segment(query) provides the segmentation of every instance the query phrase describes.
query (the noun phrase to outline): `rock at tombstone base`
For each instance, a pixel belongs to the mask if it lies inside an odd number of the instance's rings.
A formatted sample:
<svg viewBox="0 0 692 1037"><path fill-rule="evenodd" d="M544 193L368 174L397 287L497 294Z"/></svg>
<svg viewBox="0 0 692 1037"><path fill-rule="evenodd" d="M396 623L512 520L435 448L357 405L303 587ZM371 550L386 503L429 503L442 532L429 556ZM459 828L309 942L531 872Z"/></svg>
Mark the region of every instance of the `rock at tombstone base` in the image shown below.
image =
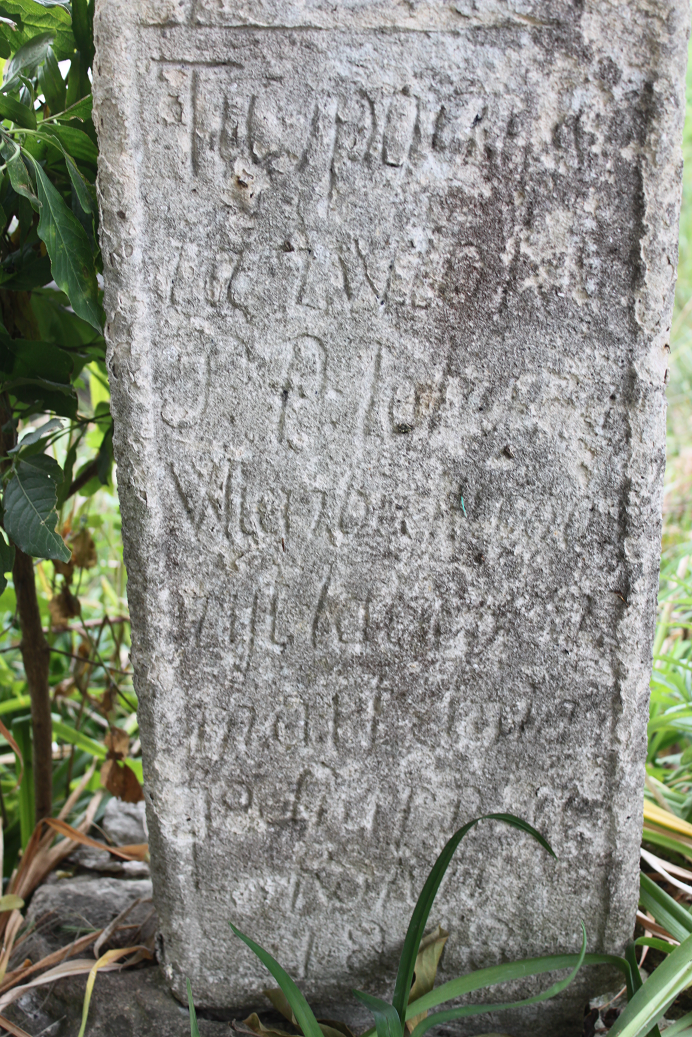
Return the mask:
<svg viewBox="0 0 692 1037"><path fill-rule="evenodd" d="M667 353L676 261L688 0L257 0L98 0L94 84L111 383L155 894L166 970L179 997L189 976L201 1005L252 1007L268 976L230 931L229 919L277 955L313 1001L342 1002L354 986L382 996L390 991L408 918L434 858L456 827L482 812L511 811L535 825L552 842L558 861L517 832L486 821L466 838L442 887L431 921L450 930L440 981L485 964L578 948L583 917L591 950L620 951L632 933L637 899L648 691L659 553ZM557 1004L458 1025L458 1033L566 1034L579 1031L584 1002L612 979L593 969ZM513 989L515 997L545 989L541 979Z"/></svg>

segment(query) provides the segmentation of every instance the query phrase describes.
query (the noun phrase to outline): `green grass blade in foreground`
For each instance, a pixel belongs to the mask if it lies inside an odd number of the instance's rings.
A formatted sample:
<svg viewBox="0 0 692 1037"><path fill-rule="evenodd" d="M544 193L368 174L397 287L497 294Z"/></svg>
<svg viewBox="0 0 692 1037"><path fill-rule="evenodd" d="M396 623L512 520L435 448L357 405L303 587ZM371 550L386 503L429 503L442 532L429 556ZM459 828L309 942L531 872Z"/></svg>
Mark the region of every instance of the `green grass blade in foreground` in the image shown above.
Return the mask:
<svg viewBox="0 0 692 1037"><path fill-rule="evenodd" d="M231 923L229 923L232 930L256 955L268 969L280 987L289 1002L296 1020L305 1037L323 1037L320 1027L313 1013L304 997L292 979L271 955L249 937L244 934Z"/></svg>
<svg viewBox="0 0 692 1037"><path fill-rule="evenodd" d="M427 879L413 912L403 947L396 978L393 1005L403 1026L406 1016L407 1003L411 987L418 949L425 930L426 924L442 879L461 840L479 821L487 819L499 820L531 835L555 858L554 852L545 839L528 823L511 814L489 814L472 820L457 831L449 840L438 857Z"/></svg>
<svg viewBox="0 0 692 1037"><path fill-rule="evenodd" d="M658 1023L674 1000L692 981L692 934L674 950L652 973L647 981L634 995L609 1032L609 1037L642 1037L649 1032L653 1025Z"/></svg>
<svg viewBox="0 0 692 1037"><path fill-rule="evenodd" d="M475 991L491 987L499 984L566 969L575 969L581 955L573 953L569 954L546 956L486 967L443 984L408 1005L406 1015L408 1020L445 1002ZM630 966L626 959L615 955L591 953L584 955L583 965L606 965L616 968L622 973L627 987L628 999L632 997L634 992ZM375 1029L369 1029L361 1037L372 1037Z"/></svg>
<svg viewBox="0 0 692 1037"><path fill-rule="evenodd" d="M571 957L576 960L574 967L568 976L564 979L555 983L545 991L540 994L519 1001L500 1004L473 1005L452 1009L434 1014L421 1021L414 1029L411 1037L420 1037L432 1027L457 1019L492 1012L504 1011L534 1004L550 999L564 990L575 978L586 958L586 929L582 922L582 946L579 954Z"/></svg>
<svg viewBox="0 0 692 1037"><path fill-rule="evenodd" d="M196 1013L193 1001L191 986L189 979L186 980L191 1031L191 1037L200 1037L199 1029L197 1022Z"/></svg>
<svg viewBox="0 0 692 1037"><path fill-rule="evenodd" d="M640 876L640 904L652 914L657 923L661 925L677 940L681 943L692 933L692 914L665 892L661 887L642 872Z"/></svg>
<svg viewBox="0 0 692 1037"><path fill-rule="evenodd" d="M687 1037L687 1035L692 1034L692 1011L676 1021L673 1025L667 1028L665 1032L668 1037Z"/></svg>
<svg viewBox="0 0 692 1037"><path fill-rule="evenodd" d="M634 943L631 939L627 945L625 952L625 957L629 964L632 978L632 991L628 993L628 1003L636 992L642 987L643 983L636 955L636 948ZM654 1025L651 1029L647 1031L647 1037L662 1037L658 1025Z"/></svg>
<svg viewBox="0 0 692 1037"><path fill-rule="evenodd" d="M375 1018L377 1037L403 1037L403 1030L401 1022L394 1006L383 1000L354 989L353 994L371 1011Z"/></svg>
<svg viewBox="0 0 692 1037"><path fill-rule="evenodd" d="M447 982L429 992L407 1006L407 1019L432 1009L448 1001L478 990L488 988L499 984L566 969L574 969L580 962L587 965L607 965L614 966L624 975L629 991L631 987L630 967L625 958L607 954L585 954L582 962L580 953L545 956L496 965L477 970L469 974Z"/></svg>

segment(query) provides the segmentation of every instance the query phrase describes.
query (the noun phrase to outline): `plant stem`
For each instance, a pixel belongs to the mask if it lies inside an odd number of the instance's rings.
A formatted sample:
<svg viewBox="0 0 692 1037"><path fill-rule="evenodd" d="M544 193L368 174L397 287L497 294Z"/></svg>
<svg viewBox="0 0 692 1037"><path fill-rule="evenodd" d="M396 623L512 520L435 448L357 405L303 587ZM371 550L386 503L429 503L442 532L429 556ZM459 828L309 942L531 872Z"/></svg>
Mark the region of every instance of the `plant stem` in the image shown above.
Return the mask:
<svg viewBox="0 0 692 1037"><path fill-rule="evenodd" d="M48 680L50 652L48 643L43 632L36 590L33 560L16 546L16 551L13 572L14 586L22 635L20 647L31 700L36 822L52 814L52 726L50 693Z"/></svg>

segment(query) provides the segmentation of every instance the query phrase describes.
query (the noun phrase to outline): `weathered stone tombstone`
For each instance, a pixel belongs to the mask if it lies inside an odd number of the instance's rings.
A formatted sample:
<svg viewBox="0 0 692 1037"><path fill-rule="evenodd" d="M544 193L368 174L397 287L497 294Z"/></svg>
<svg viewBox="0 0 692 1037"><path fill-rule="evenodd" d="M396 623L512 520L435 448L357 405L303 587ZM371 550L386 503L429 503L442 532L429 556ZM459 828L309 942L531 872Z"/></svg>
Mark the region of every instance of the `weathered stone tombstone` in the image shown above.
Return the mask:
<svg viewBox="0 0 692 1037"><path fill-rule="evenodd" d="M577 946L583 917L592 948L618 949L631 933L636 902L648 680L658 566L666 356L676 261L687 0L472 0L400 3L395 0L99 0L95 88L111 372L154 878L166 971L179 995L188 975L201 1005L255 1005L268 975L230 933L230 919L274 952L314 1001L341 1003L352 985L383 994L391 979L409 913L429 866L454 827L483 811L507 809L533 822L554 845L557 863L519 834L488 825L470 837L444 885L435 917L452 930L442 969L446 977L480 964ZM575 1011L567 1003L494 1026L514 1032L578 1032ZM472 1019L464 1033L493 1028Z"/></svg>

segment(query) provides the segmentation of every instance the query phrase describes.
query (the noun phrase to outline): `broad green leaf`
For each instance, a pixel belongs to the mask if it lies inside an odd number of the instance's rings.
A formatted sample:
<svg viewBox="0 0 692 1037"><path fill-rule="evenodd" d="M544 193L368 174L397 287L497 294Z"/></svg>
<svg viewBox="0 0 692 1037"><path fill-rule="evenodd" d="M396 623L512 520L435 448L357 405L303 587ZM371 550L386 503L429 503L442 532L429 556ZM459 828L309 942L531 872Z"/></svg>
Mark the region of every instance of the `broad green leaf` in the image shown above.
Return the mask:
<svg viewBox="0 0 692 1037"><path fill-rule="evenodd" d="M11 14L8 8L4 4L0 4L0 21L5 22L13 29L13 31L21 30L22 26L21 16L17 14Z"/></svg>
<svg viewBox="0 0 692 1037"><path fill-rule="evenodd" d="M56 121L41 124L40 129L41 134L57 138L65 152L77 161L86 163L96 167L98 158L98 149L83 130Z"/></svg>
<svg viewBox="0 0 692 1037"><path fill-rule="evenodd" d="M65 106L66 92L66 85L60 72L59 66L52 47L48 47L45 59L38 69L39 84L51 113L55 114L63 111Z"/></svg>
<svg viewBox="0 0 692 1037"><path fill-rule="evenodd" d="M566 978L555 983L542 993L519 1001L500 1004L471 1005L440 1012L424 1018L416 1027L410 1037L421 1037L432 1027L458 1019L475 1015L508 1010L539 1003L549 999L560 993L570 985L581 968L586 956L586 930L582 922L582 947L572 970Z"/></svg>
<svg viewBox="0 0 692 1037"><path fill-rule="evenodd" d="M71 63L67 78L66 101L66 106L69 108L82 98L90 94L91 89L91 85L87 75L87 66L79 50L76 50L71 57Z"/></svg>
<svg viewBox="0 0 692 1037"><path fill-rule="evenodd" d="M78 49L84 56L87 67L91 66L94 55L93 34L94 0L72 0L72 13L73 31Z"/></svg>
<svg viewBox="0 0 692 1037"><path fill-rule="evenodd" d="M0 532L0 594L4 591L7 585L7 581L6 574L12 571L14 560L15 550L14 546L6 542L4 536Z"/></svg>
<svg viewBox="0 0 692 1037"><path fill-rule="evenodd" d="M197 1021L196 1013L193 1000L191 986L189 979L186 980L187 988L188 1002L191 1031L191 1037L200 1037Z"/></svg>
<svg viewBox="0 0 692 1037"><path fill-rule="evenodd" d="M370 1010L375 1017L377 1037L403 1037L402 1025L394 1006L381 999L354 989L354 996Z"/></svg>
<svg viewBox="0 0 692 1037"><path fill-rule="evenodd" d="M19 48L5 66L3 73L3 90L10 91L16 88L19 84L17 77L20 72L31 78L35 75L39 65L43 63L55 37L54 32L44 32L34 36Z"/></svg>
<svg viewBox="0 0 692 1037"><path fill-rule="evenodd" d="M56 507L56 487L62 480L62 470L52 458L40 454L18 462L14 474L7 483L4 494L4 525L10 539L27 554L37 557L69 561L72 553L56 530L58 519Z"/></svg>
<svg viewBox="0 0 692 1037"><path fill-rule="evenodd" d="M43 450L46 447L41 442L46 436L63 428L63 422L59 419L53 418L36 429L30 432L25 433L17 445L9 450L7 454L14 455L21 452L25 453L34 452L27 449L36 445L39 450Z"/></svg>
<svg viewBox="0 0 692 1037"><path fill-rule="evenodd" d="M69 386L73 369L72 359L68 353L51 343L33 342L26 340L16 340L16 357L13 373L13 377L40 377L43 381L55 383Z"/></svg>
<svg viewBox="0 0 692 1037"><path fill-rule="evenodd" d="M287 998L304 1037L322 1037L322 1032L313 1013L304 997L292 979L271 955L249 937L244 934L231 923L229 923L232 930L257 956L268 969L281 988Z"/></svg>
<svg viewBox="0 0 692 1037"><path fill-rule="evenodd" d="M430 873L413 912L402 950L396 979L393 1004L403 1027L406 1015L406 1009L414 971L416 957L438 889L451 860L460 842L469 831L482 820L499 820L530 835L555 858L554 853L544 837L525 821L513 815L503 813L486 815L472 820L457 831L445 845Z"/></svg>
<svg viewBox="0 0 692 1037"><path fill-rule="evenodd" d="M640 904L653 915L654 919L661 925L677 940L681 943L692 933L692 914L685 908L671 897L655 882L642 872L640 876Z"/></svg>
<svg viewBox="0 0 692 1037"><path fill-rule="evenodd" d="M55 715L52 715L52 726L54 738L74 745L93 756L103 760L107 758L107 750L105 746L86 735L82 732L75 729L66 724Z"/></svg>
<svg viewBox="0 0 692 1037"><path fill-rule="evenodd" d="M75 373L82 369L82 362L87 363L94 359L103 359L105 355L105 341L101 333L96 331L69 309L69 300L65 294L53 288L45 288L31 292L31 308L36 319L41 339L55 343L71 351L75 361Z"/></svg>
<svg viewBox="0 0 692 1037"><path fill-rule="evenodd" d="M0 27L2 34L9 42L14 52L35 36L42 33L51 32L55 34L54 51L58 61L70 58L75 46L70 14L63 4L51 4L41 0L2 0L2 7L10 18L18 20L18 30L14 31L6 26Z"/></svg>
<svg viewBox="0 0 692 1037"><path fill-rule="evenodd" d="M39 201L34 189L26 165L19 149L13 154L9 156L5 154L5 150L3 147L3 154L6 160L8 173L12 187L17 194L24 197L30 201L35 209L39 210Z"/></svg>
<svg viewBox="0 0 692 1037"><path fill-rule="evenodd" d="M77 101L58 116L58 121L62 122L74 119L81 121L87 120L91 121L91 117L93 105L93 99L91 94Z"/></svg>
<svg viewBox="0 0 692 1037"><path fill-rule="evenodd" d="M8 120L23 128L35 130L37 125L34 111L30 108L19 101L0 92L0 118Z"/></svg>
<svg viewBox="0 0 692 1037"><path fill-rule="evenodd" d="M653 971L646 982L634 995L609 1032L609 1037L643 1037L663 1016L676 997L692 982L692 935L688 935L686 939Z"/></svg>
<svg viewBox="0 0 692 1037"><path fill-rule="evenodd" d="M14 269L11 264L12 256L0 264L0 287L14 291L30 291L47 283L52 279L50 261L47 256L42 256L35 250L29 248Z"/></svg>
<svg viewBox="0 0 692 1037"><path fill-rule="evenodd" d="M45 244L51 260L53 276L59 288L66 293L75 312L90 323L96 330L101 330L101 320L96 273L89 243L84 229L46 176L39 164L32 160L36 174L38 198L41 204L38 234Z"/></svg>

